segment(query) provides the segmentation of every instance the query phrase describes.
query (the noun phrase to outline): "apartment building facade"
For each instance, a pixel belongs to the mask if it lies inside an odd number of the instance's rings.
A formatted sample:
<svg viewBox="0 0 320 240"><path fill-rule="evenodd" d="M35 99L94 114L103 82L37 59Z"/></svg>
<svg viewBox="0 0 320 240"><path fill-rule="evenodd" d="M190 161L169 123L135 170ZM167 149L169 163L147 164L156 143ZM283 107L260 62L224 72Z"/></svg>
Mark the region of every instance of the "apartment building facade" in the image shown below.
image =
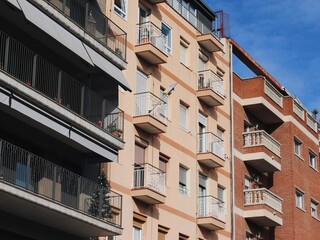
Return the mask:
<svg viewBox="0 0 320 240"><path fill-rule="evenodd" d="M317 133L318 129L316 118L303 106L299 100L283 87L231 38L234 56L251 69L256 76L244 79L235 73L233 75L233 93L232 100L233 104L234 172L234 193L235 205L234 209L235 229L235 239L310 239L317 238L319 231L317 227L319 223L318 216L319 189L318 184L319 179L318 162L319 142Z"/></svg>
<svg viewBox="0 0 320 240"><path fill-rule="evenodd" d="M173 1L132 0L128 1L109 1L107 12L111 13L110 18L128 34L127 62L128 66L124 73L132 89L132 93L119 90L119 107L124 110L125 139L125 148L119 152L118 162L105 165L111 188L123 195L123 235L114 238L118 240L132 239L136 240L149 239L230 239L231 233L230 185L231 181L230 162L230 104L229 100L230 78L230 53L228 40L218 37L219 31L215 31L216 14L202 1Z"/></svg>
<svg viewBox="0 0 320 240"><path fill-rule="evenodd" d="M92 237L122 234L122 196L118 192L104 188L97 180L100 173L100 163L116 161L119 150L124 148L123 111L118 108L118 89L119 85L125 91L131 91L122 71L127 67L125 52L127 47L127 34L105 15L106 3L77 0L67 1L53 0L6 0L0 2L0 164L0 239L88 239ZM102 206L108 202L108 213L104 212Z"/></svg>

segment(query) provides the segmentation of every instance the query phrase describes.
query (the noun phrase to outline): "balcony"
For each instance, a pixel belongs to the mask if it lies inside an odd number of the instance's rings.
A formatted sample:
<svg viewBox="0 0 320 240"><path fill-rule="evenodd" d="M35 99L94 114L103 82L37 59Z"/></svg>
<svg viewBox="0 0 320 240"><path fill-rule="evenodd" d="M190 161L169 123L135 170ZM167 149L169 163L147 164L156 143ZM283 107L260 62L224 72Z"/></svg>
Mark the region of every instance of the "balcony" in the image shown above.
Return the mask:
<svg viewBox="0 0 320 240"><path fill-rule="evenodd" d="M197 158L198 162L204 165L209 168L224 167L225 163L224 156L224 141L217 136L212 133L208 132L206 133L199 133L198 136L198 140L197 138L198 145Z"/></svg>
<svg viewBox="0 0 320 240"><path fill-rule="evenodd" d="M98 184L74 173L3 140L0 140L0 211L7 211L10 209L15 209L11 213L25 219L65 232L84 238L95 236L116 235L122 234L121 222L122 210L122 196L114 192L110 191L109 192ZM106 198L97 199L93 196L107 191ZM106 207L101 207L104 203Z"/></svg>
<svg viewBox="0 0 320 240"><path fill-rule="evenodd" d="M225 205L222 201L212 196L200 196L199 195L198 200L198 201L197 224L201 227L205 228L209 230L221 230L225 228L225 222L226 218Z"/></svg>
<svg viewBox="0 0 320 240"><path fill-rule="evenodd" d="M210 70L207 70L203 71L199 71L198 74L198 84L197 97L202 101L206 103L209 107L223 105L225 100L225 93L223 84L223 80L216 74L212 71Z"/></svg>
<svg viewBox="0 0 320 240"><path fill-rule="evenodd" d="M163 35L160 29L150 22L148 22L137 25L137 44L134 48L136 54L152 65L162 64L167 62L169 49L166 42L166 38Z"/></svg>
<svg viewBox="0 0 320 240"><path fill-rule="evenodd" d="M273 193L268 190L264 188L260 188L258 189L250 189L244 190L244 206L245 204L244 213L245 218L254 222L254 223L263 227L269 227L280 226L283 224L282 215L282 199Z"/></svg>
<svg viewBox="0 0 320 240"><path fill-rule="evenodd" d="M318 124L316 118L311 115L308 113L307 116L307 125L315 132L317 132L318 128Z"/></svg>
<svg viewBox="0 0 320 240"><path fill-rule="evenodd" d="M153 94L149 92L139 93L135 94L135 112L133 120L134 125L143 130L151 134L157 134L166 132L167 128L166 121L166 109L167 105L164 101Z"/></svg>
<svg viewBox="0 0 320 240"><path fill-rule="evenodd" d="M281 170L281 165L279 162L280 160L281 144L277 141L271 136L263 130L258 130L260 131L255 131L243 133L244 147L244 161L249 165L261 172L273 172Z"/></svg>
<svg viewBox="0 0 320 240"><path fill-rule="evenodd" d="M110 54L106 54L112 59L116 56L117 57L124 61L126 60L127 36L126 32L125 32L100 11L97 7L92 4L87 0L30 0L32 2L40 7L69 31L70 31L75 35L81 38L87 43L99 50L101 50L100 44L114 55L110 57ZM106 52L103 49L102 52Z"/></svg>
<svg viewBox="0 0 320 240"><path fill-rule="evenodd" d="M165 203L166 178L166 174L159 169L149 164L144 164L142 165L136 165L134 168L134 187L131 192L133 197L149 204L160 204Z"/></svg>
<svg viewBox="0 0 320 240"><path fill-rule="evenodd" d="M46 107L46 111L50 110L57 116L67 121L76 123L79 127L83 128L89 132L94 133L100 130L109 134L108 139L109 143L119 148L123 145L123 111L119 109L106 99L66 73L56 66L52 64L44 58L13 39L5 33L0 32L0 70L11 76L10 82L3 82L12 86L11 87L16 88L29 98ZM17 87L17 82L22 84Z"/></svg>
<svg viewBox="0 0 320 240"><path fill-rule="evenodd" d="M208 51L211 52L217 52L221 51L222 52L224 50L224 46L218 37L211 33L207 33L207 34L198 35L196 38L198 43L204 48Z"/></svg>
<svg viewBox="0 0 320 240"><path fill-rule="evenodd" d="M243 100L243 104L244 108L250 112L260 120L266 124L283 123L282 111L283 105L283 97L281 93L271 84L265 80L259 82L257 79L253 79L250 81L257 81L257 88L255 92L249 93L252 97ZM249 86L246 91L252 91ZM253 95L257 95L254 98Z"/></svg>

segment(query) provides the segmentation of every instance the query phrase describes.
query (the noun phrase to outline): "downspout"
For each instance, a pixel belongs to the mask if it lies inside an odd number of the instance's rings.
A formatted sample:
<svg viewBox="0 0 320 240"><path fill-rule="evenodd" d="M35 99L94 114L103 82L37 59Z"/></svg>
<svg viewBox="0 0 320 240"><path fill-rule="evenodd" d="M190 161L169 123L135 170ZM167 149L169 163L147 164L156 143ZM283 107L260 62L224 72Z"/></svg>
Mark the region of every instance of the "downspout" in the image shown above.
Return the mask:
<svg viewBox="0 0 320 240"><path fill-rule="evenodd" d="M230 163L231 175L231 230L232 240L235 240L235 211L234 213L235 205L235 193L234 172L234 157L233 153L234 143L234 131L233 110L233 63L232 46L233 46L229 41L229 61L230 59L229 78L230 90L229 94L230 98L230 119L231 117L230 124L230 155L231 159Z"/></svg>

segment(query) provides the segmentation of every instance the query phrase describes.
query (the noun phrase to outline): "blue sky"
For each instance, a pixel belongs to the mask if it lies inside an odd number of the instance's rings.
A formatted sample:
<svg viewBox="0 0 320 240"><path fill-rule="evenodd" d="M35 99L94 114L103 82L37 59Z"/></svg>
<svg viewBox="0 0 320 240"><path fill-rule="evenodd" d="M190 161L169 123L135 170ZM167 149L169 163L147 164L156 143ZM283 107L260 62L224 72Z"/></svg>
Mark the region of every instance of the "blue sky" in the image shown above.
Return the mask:
<svg viewBox="0 0 320 240"><path fill-rule="evenodd" d="M260 0L205 0L208 5L214 10L222 10L230 15L230 29L232 38L275 78L294 95L299 98L306 107L311 111L315 108L320 109L320 85L318 85L320 65L320 1L316 0L270 0L266 1ZM242 77L250 76L236 64L235 71Z"/></svg>

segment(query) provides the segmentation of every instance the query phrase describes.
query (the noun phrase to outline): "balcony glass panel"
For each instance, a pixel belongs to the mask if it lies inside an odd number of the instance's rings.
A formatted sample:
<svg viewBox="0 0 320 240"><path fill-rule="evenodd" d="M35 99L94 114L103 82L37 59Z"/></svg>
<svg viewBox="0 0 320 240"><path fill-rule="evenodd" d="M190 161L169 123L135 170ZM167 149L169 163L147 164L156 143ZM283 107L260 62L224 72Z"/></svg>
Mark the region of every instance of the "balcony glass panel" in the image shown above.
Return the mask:
<svg viewBox="0 0 320 240"><path fill-rule="evenodd" d="M198 152L201 153L206 153L210 152L218 156L223 159L224 159L224 141L220 138L212 133L208 132L204 133L199 133L198 136Z"/></svg>
<svg viewBox="0 0 320 240"><path fill-rule="evenodd" d="M223 222L225 222L226 216L225 207L225 203L222 201L212 196L199 196L198 199L198 217L212 217L217 219Z"/></svg>
<svg viewBox="0 0 320 240"><path fill-rule="evenodd" d="M223 81L221 77L220 78L217 74L210 70L205 70L203 71L199 71L198 74L198 90L201 90L210 89L215 92L220 96L224 98L226 94L225 93L223 85Z"/></svg>
<svg viewBox="0 0 320 240"><path fill-rule="evenodd" d="M123 111L112 104L106 99L66 73L59 68L49 62L44 58L35 53L3 32L0 32L0 70L4 71L14 77L21 82L36 90L80 117L118 138L122 139L123 125Z"/></svg>

